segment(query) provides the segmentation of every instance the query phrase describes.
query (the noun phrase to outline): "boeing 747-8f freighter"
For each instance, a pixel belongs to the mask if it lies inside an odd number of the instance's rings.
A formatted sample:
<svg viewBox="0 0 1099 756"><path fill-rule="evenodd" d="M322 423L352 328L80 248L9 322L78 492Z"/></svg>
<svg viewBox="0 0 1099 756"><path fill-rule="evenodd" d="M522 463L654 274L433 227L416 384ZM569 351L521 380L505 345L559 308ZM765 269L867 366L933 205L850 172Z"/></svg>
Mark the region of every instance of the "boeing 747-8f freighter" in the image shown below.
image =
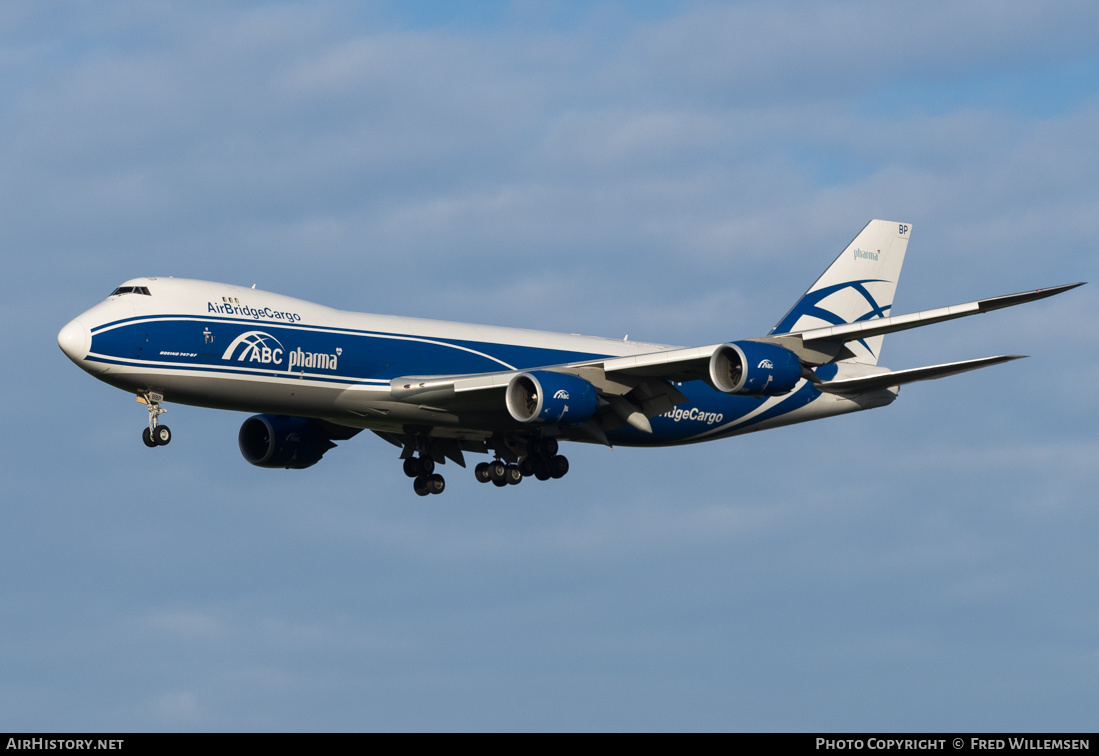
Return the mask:
<svg viewBox="0 0 1099 756"><path fill-rule="evenodd" d="M501 486L564 476L570 465L558 449L562 440L626 446L661 446L701 442L888 405L904 383L943 377L1016 359L1020 355L1003 355L895 371L877 365L884 334L1038 300L1081 285L1070 284L897 316L890 312L912 225L875 219L868 224L767 335L687 348L584 336L343 311L289 297L232 285L174 278L139 278L126 281L101 302L63 326L57 343L71 360L98 379L135 395L149 410L143 441L149 448L168 444L172 433L159 419L166 402L259 413L243 422L238 447L248 462L266 468L306 468L336 444L367 428L401 449L400 458L417 494L442 493L446 482L436 468L449 460L465 467L465 453L491 454L494 461L475 465L476 480Z"/></svg>

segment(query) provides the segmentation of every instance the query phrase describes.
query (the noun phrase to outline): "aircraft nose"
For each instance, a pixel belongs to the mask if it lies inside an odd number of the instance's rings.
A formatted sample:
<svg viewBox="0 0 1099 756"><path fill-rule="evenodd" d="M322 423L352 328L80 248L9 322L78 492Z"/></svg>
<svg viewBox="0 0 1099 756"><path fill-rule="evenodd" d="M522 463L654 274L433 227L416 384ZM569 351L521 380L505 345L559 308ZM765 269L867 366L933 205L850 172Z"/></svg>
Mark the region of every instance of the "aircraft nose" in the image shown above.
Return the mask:
<svg viewBox="0 0 1099 756"><path fill-rule="evenodd" d="M90 335L88 329L80 319L74 319L64 326L58 334L57 340L60 348L71 360L79 363L86 355L89 347Z"/></svg>

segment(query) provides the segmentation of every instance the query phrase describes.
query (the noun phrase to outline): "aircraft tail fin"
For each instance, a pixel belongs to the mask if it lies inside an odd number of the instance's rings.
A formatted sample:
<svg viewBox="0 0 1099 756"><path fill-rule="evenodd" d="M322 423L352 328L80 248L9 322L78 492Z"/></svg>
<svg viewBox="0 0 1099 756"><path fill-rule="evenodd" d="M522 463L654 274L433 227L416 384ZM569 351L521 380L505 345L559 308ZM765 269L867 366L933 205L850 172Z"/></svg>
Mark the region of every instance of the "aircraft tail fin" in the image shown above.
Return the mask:
<svg viewBox="0 0 1099 756"><path fill-rule="evenodd" d="M880 220L871 220L771 331L770 335L793 333L824 327L871 320L889 315L912 227L909 223ZM865 364L877 364L884 335L875 335L847 344L850 354L843 359Z"/></svg>

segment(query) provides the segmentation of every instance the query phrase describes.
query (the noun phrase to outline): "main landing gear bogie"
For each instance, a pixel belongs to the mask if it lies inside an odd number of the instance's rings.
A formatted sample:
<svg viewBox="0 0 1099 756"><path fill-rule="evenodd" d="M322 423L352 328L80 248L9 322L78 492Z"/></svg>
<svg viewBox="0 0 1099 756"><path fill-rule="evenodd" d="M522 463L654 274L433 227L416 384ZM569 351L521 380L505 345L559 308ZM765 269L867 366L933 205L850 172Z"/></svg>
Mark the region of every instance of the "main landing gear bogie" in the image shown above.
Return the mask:
<svg viewBox="0 0 1099 756"><path fill-rule="evenodd" d="M413 483L415 493L420 496L425 496L431 494L441 494L445 489L445 481L442 475L438 474L424 474L416 477Z"/></svg>
<svg viewBox="0 0 1099 756"><path fill-rule="evenodd" d="M565 456L558 454L558 441L550 436L528 441L514 440L508 443L507 453L515 462L506 462L498 456L494 461L477 463L474 468L474 477L480 483L490 483L499 488L517 485L530 476L540 480L559 479L569 472L569 461ZM442 475L435 473L436 460L423 445L418 443L410 448L406 447L403 469L406 476L413 479L413 489L418 496L442 493L445 489L445 482Z"/></svg>
<svg viewBox="0 0 1099 756"><path fill-rule="evenodd" d="M474 472L476 480L483 483L491 482L498 487L504 487L508 485L516 485L522 481L523 475L518 465L506 464L499 460L490 463L486 462L480 463L476 466Z"/></svg>
<svg viewBox="0 0 1099 756"><path fill-rule="evenodd" d="M418 457L410 457L404 460L403 469L407 477L414 478L413 485L416 495L425 496L431 494L441 494L445 489L445 481L442 475L434 473L435 463L432 458L422 455Z"/></svg>
<svg viewBox="0 0 1099 756"><path fill-rule="evenodd" d="M475 467L474 474L477 481L483 483L491 482L498 487L518 484L526 477L534 477L542 481L562 478L569 471L569 462L565 456L556 454L557 445L555 439L545 439L554 443L545 446L553 451L548 455L532 453L520 460L518 464L506 464L499 460L492 462L482 462Z"/></svg>

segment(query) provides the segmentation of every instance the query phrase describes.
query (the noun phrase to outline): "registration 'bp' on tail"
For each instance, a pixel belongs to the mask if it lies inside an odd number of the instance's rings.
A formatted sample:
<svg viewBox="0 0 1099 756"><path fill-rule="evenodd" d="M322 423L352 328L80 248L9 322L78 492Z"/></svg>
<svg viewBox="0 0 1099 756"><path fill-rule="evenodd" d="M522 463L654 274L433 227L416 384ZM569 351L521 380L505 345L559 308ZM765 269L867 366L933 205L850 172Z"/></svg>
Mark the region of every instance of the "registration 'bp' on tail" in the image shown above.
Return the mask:
<svg viewBox="0 0 1099 756"><path fill-rule="evenodd" d="M882 318L889 315L911 231L911 224L872 219L771 331L771 335L800 332L817 328ZM848 360L866 364L877 364L884 336L879 335L846 344L853 355Z"/></svg>

